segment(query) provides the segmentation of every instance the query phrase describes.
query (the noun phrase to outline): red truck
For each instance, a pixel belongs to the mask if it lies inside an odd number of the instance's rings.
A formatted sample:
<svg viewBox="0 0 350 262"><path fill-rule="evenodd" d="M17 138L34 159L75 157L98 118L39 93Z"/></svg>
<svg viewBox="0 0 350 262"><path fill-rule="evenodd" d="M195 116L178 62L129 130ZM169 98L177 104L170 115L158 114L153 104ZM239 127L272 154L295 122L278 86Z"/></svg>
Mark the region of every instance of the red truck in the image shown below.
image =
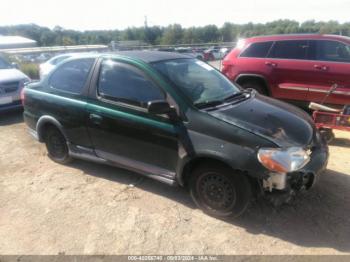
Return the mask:
<svg viewBox="0 0 350 262"><path fill-rule="evenodd" d="M224 59L222 65L222 72L232 81L236 82L244 88L252 88L263 94L279 99L301 105L306 105L310 102L321 102L333 84L337 84L337 87L327 99L327 104L339 107L350 103L350 38L337 35L303 34L297 34L295 35L286 35L260 36L238 41L237 45Z"/></svg>

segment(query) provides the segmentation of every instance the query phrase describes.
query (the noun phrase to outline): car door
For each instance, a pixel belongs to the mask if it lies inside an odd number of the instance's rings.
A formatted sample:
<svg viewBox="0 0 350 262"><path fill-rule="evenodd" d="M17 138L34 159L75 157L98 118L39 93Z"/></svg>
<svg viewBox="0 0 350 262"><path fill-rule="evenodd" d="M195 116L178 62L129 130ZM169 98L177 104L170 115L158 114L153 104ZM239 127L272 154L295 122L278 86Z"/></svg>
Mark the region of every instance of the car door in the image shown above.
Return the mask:
<svg viewBox="0 0 350 262"><path fill-rule="evenodd" d="M314 69L317 76L315 78L316 84L309 87L308 101L323 102L332 85L337 84L337 88L328 96L325 102L329 104L341 104L339 105L349 104L350 100L350 45L338 41L328 40L312 40L310 43L313 50L313 59Z"/></svg>
<svg viewBox="0 0 350 262"><path fill-rule="evenodd" d="M88 128L95 150L96 154L100 157L123 166L127 167L150 174L158 174L162 176L173 177L175 173L175 169L178 157L178 148L177 133L175 125L167 116L152 115L147 112L147 102L157 100L166 100L167 94L158 86L141 70L135 66L119 61L106 59L101 62L98 76L93 84L91 95L93 99L87 108L89 113Z"/></svg>
<svg viewBox="0 0 350 262"><path fill-rule="evenodd" d="M314 63L308 60L308 56L309 44L307 40L284 40L282 41L276 41L273 45L265 61L265 66L271 68L271 81L274 91L274 97L286 100L297 100L306 101L309 87L315 84L315 78L317 78L319 72L314 70Z"/></svg>

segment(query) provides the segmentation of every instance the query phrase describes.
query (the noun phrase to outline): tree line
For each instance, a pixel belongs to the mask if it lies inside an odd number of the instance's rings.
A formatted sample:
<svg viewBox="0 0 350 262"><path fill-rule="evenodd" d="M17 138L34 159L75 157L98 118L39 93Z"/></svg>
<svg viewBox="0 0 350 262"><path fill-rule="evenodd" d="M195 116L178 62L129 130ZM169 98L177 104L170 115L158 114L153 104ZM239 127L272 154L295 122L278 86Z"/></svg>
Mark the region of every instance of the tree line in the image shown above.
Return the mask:
<svg viewBox="0 0 350 262"><path fill-rule="evenodd" d="M70 45L95 44L108 44L112 41L124 41L137 40L146 44L155 45L191 44L196 43L234 42L239 38L261 35L276 34L305 33L337 34L350 36L350 22L344 23L340 23L336 21L318 22L312 20L301 23L293 20L278 20L273 22L263 23L257 23L237 24L226 22L223 26L219 27L215 25L208 25L200 27L194 27L184 28L179 24L174 24L166 26L154 26L132 27L122 30L94 30L82 31L70 30L57 26L52 29L34 24L30 24L7 26L0 26L0 35L18 35L35 40L39 46Z"/></svg>

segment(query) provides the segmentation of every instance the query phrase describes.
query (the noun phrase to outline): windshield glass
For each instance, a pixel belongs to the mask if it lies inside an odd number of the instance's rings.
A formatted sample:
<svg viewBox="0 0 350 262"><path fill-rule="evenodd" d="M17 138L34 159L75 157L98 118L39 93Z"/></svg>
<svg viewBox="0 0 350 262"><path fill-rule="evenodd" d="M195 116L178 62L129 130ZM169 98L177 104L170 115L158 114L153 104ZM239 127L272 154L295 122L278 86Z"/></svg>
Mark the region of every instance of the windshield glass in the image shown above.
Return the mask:
<svg viewBox="0 0 350 262"><path fill-rule="evenodd" d="M0 69L9 69L13 67L6 61L6 60L1 57L0 58Z"/></svg>
<svg viewBox="0 0 350 262"><path fill-rule="evenodd" d="M164 76L176 86L195 104L204 103L221 100L238 92L241 91L225 77L222 74L206 63L196 59L176 59L174 60L170 60L153 63L153 66Z"/></svg>

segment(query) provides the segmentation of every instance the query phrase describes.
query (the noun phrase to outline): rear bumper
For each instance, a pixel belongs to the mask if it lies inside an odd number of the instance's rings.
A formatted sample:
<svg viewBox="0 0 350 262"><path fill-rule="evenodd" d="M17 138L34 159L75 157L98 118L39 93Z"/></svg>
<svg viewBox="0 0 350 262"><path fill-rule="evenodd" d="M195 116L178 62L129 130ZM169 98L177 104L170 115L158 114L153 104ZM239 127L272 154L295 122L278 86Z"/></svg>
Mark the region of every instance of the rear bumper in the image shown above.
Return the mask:
<svg viewBox="0 0 350 262"><path fill-rule="evenodd" d="M18 109L22 109L23 108L22 104L20 100L13 102L9 104L0 105L0 112L14 110Z"/></svg>

